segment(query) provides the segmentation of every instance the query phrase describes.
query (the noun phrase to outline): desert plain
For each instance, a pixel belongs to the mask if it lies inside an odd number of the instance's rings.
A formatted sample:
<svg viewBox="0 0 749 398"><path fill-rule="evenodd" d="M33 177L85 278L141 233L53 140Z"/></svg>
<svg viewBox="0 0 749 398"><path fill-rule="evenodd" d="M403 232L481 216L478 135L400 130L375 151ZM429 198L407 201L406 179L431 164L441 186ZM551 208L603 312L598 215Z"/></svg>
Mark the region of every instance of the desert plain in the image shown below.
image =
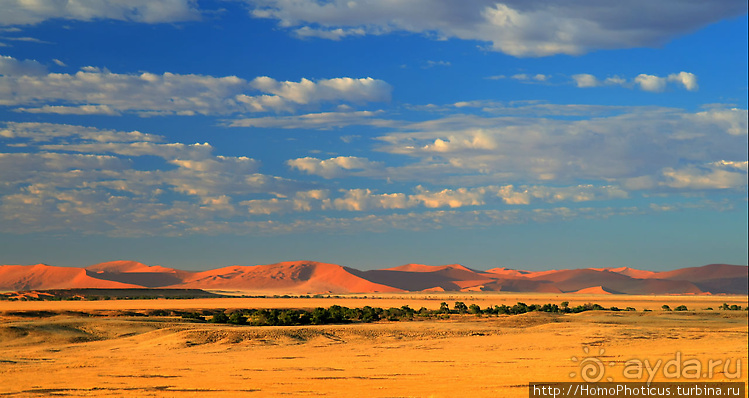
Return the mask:
<svg viewBox="0 0 749 398"><path fill-rule="evenodd" d="M0 396L17 397L65 396L76 397L246 397L314 396L333 397L528 397L528 382L581 381L581 362L593 357L605 365L603 377L614 381L647 381L647 371L640 380L623 375L627 360L663 361L696 359L703 365L703 381L747 381L747 296L651 296L526 293L423 293L350 295L310 298L223 298L180 300L32 301L0 301ZM172 316L140 316L154 309L326 308L334 304L349 307L402 307L437 309L443 301L452 307L455 301L485 306L518 303L537 304L569 302L571 306L588 303L637 309L633 311L591 311L575 314L553 314L534 312L518 315L483 316L452 314L448 319L422 318L406 321L298 326L256 326L198 323ZM707 376L708 360L730 362L729 368L719 365ZM723 303L743 306L741 311L719 310ZM660 369L652 381L674 381ZM685 304L689 311L663 311L664 303L672 308Z"/></svg>

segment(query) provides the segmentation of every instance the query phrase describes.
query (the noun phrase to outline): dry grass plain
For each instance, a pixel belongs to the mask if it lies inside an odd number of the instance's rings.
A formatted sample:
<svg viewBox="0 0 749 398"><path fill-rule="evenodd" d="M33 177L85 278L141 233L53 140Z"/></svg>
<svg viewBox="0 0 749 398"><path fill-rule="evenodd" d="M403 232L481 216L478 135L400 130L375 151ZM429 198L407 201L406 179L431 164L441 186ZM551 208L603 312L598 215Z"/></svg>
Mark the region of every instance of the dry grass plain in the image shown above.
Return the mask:
<svg viewBox="0 0 749 398"><path fill-rule="evenodd" d="M682 360L696 358L706 366L708 360L726 360L741 361L741 380L747 380L747 311L717 311L722 302L747 306L747 296L631 296L492 293L488 294L422 294L347 296L314 299L252 298L241 299L145 300L37 302L0 302L0 396L19 397L61 396L84 397L237 397L318 396L337 397L527 397L528 381L579 381L579 360L592 355L607 363L606 376L623 382L624 363L629 359L670 360L680 353ZM562 315L539 313L495 317L453 316L448 320L422 320L360 324L286 327L260 327L189 323L179 318L122 316L122 311L157 309L246 308L311 308L336 304L349 307L375 306L384 308L406 306L436 309L441 301L481 305L558 303L569 300L571 306L591 302L605 306L634 307L636 312L595 311ZM659 310L662 304L688 306L689 312L668 312ZM720 366L710 381L729 381ZM74 311L97 313L92 318ZM662 371L653 380L665 381Z"/></svg>

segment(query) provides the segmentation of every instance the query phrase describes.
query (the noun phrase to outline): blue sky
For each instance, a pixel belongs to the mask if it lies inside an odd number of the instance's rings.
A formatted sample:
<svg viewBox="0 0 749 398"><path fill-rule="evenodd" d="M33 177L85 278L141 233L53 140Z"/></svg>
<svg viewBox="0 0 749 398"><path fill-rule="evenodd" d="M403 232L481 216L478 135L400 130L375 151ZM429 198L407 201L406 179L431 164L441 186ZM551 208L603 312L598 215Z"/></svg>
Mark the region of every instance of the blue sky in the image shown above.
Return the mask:
<svg viewBox="0 0 749 398"><path fill-rule="evenodd" d="M199 1L104 0L32 2L0 0L0 225L0 263L82 266L121 258L191 270L307 259L369 269L415 262L433 264L460 263L480 270L500 266L529 269L623 266L659 270L716 263L747 264L747 7L745 1L479 1L311 1L293 0Z"/></svg>

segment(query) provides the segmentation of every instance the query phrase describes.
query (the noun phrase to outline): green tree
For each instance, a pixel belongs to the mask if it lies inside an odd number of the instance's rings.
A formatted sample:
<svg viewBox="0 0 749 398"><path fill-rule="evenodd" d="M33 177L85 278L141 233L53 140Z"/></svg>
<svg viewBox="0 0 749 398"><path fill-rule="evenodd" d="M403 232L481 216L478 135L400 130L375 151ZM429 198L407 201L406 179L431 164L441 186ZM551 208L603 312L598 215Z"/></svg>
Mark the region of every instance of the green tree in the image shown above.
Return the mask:
<svg viewBox="0 0 749 398"><path fill-rule="evenodd" d="M415 310L411 308L407 305L403 305L401 308L401 310L405 312L408 316L412 316L415 312Z"/></svg>
<svg viewBox="0 0 749 398"><path fill-rule="evenodd" d="M361 321L366 323L375 322L379 320L380 320L380 316L374 308L369 306L362 307Z"/></svg>
<svg viewBox="0 0 749 398"><path fill-rule="evenodd" d="M277 324L281 326L293 326L298 324L298 316L295 310L285 310L280 312L278 316L278 320Z"/></svg>
<svg viewBox="0 0 749 398"><path fill-rule="evenodd" d="M311 323L315 325L320 325L324 324L329 323L330 316L328 310L321 307L318 307L313 310L311 314Z"/></svg>
<svg viewBox="0 0 749 398"><path fill-rule="evenodd" d="M385 315L389 321L396 321L400 320L404 316L404 312L400 309L398 308L392 307L386 310L385 311Z"/></svg>
<svg viewBox="0 0 749 398"><path fill-rule="evenodd" d="M214 314L211 320L212 323L228 323L229 319L229 317L223 312L219 312L215 314Z"/></svg>
<svg viewBox="0 0 749 398"><path fill-rule="evenodd" d="M522 302L519 302L511 308L510 311L511 314L522 314L528 312L529 312L529 308L526 304Z"/></svg>
<svg viewBox="0 0 749 398"><path fill-rule="evenodd" d="M348 312L348 308L337 305L333 305L328 308L329 319L327 323L343 323L347 321L346 313Z"/></svg>
<svg viewBox="0 0 749 398"><path fill-rule="evenodd" d="M240 325L242 325L246 324L246 319L242 314L241 312L237 311L232 313L231 313L228 318L228 323Z"/></svg>
<svg viewBox="0 0 749 398"><path fill-rule="evenodd" d="M181 318L186 319L192 319L200 321L205 321L205 320L202 315L196 312L189 312L187 313L183 313L181 316Z"/></svg>
<svg viewBox="0 0 749 398"><path fill-rule="evenodd" d="M495 306L495 313L499 315L508 315L512 313L512 309L508 306L504 304L500 305L502 306Z"/></svg>

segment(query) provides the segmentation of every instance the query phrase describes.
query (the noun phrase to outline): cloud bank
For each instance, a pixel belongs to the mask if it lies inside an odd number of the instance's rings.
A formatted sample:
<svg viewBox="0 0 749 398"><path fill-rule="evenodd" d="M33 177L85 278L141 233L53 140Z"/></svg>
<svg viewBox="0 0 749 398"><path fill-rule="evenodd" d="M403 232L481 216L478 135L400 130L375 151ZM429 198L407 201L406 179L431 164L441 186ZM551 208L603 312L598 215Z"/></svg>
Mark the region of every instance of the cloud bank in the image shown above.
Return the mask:
<svg viewBox="0 0 749 398"><path fill-rule="evenodd" d="M279 112L294 112L300 107L317 107L323 104L389 102L392 88L388 83L378 79L345 77L312 81L304 77L300 82L280 81L264 76L249 81L235 76L217 77L203 75L166 73L156 74L145 72L137 74L122 74L95 67L86 67L74 74L50 73L44 65L32 60L19 60L4 55L0 60L0 105L15 106L18 112L85 115L92 114L115 115L132 112L144 116L169 115L222 115L236 113Z"/></svg>
<svg viewBox="0 0 749 398"><path fill-rule="evenodd" d="M246 0L253 8L251 13L255 17L277 20L280 26L291 30L299 37L315 37L338 40L348 36L379 35L402 31L416 33L438 38L455 38L489 43L489 49L520 57L562 54L578 55L596 50L660 46L676 36L690 32L721 19L746 13L746 2L736 0L708 3L695 0L667 0L655 2L640 0L624 2L593 2L582 0L551 2L540 0L483 0L467 2L456 2L444 0L407 0L395 2L385 2L373 0L334 0L325 2L286 0Z"/></svg>
<svg viewBox="0 0 749 398"><path fill-rule="evenodd" d="M715 107L695 114L673 109L649 108L633 108L615 115L577 120L563 120L546 117L484 117L476 115L454 115L422 122L405 124L395 131L377 137L383 143L378 149L386 153L410 157L414 162L404 166L385 169L392 179L440 181L503 181L509 183L525 181L566 183L589 180L616 181L621 184L635 187L634 181L648 181L647 187L690 187L690 184L674 185L672 172L683 167L711 168L714 162L746 162L747 128L747 110ZM727 169L735 178L727 179L731 188L744 189L746 185L740 169ZM714 188L727 188L725 183Z"/></svg>
<svg viewBox="0 0 749 398"><path fill-rule="evenodd" d="M146 23L159 23L195 20L200 18L200 12L196 0L58 0L36 1L12 0L0 0L0 7L3 11L0 15L0 25L30 25L37 24L50 19L62 19L84 21L90 21L98 19L108 19Z"/></svg>

